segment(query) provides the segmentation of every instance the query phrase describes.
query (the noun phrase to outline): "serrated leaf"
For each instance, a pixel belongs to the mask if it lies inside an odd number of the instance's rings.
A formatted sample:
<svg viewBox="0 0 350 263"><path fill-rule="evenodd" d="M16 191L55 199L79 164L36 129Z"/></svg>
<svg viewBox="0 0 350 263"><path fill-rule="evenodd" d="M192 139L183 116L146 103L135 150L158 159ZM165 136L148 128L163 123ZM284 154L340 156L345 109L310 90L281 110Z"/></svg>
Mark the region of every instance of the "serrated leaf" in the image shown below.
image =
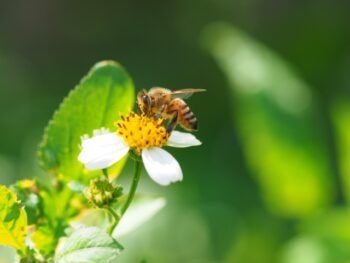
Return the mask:
<svg viewBox="0 0 350 263"><path fill-rule="evenodd" d="M95 65L88 74L75 89L70 92L68 96L62 103L50 122L45 131L44 136L39 148L38 155L41 165L47 170L56 174L60 174L69 179L79 179L84 172L83 166L77 159L80 150L81 138L84 134L92 135L93 130L104 127L114 131L114 123L119 117L119 112L124 113L133 108L134 98L134 90L133 83L127 72L118 63L111 61L104 61Z"/></svg>
<svg viewBox="0 0 350 263"><path fill-rule="evenodd" d="M4 186L0 184L0 244L10 246L15 248L25 254L26 249L25 244L25 239L27 231L27 216L24 208L21 208L16 196L11 190Z"/></svg>
<svg viewBox="0 0 350 263"><path fill-rule="evenodd" d="M106 232L96 227L88 227L79 229L72 234L64 243L58 250L55 259L56 263L98 263L105 263L112 262L121 251L123 249L121 245L113 238L106 234Z"/></svg>

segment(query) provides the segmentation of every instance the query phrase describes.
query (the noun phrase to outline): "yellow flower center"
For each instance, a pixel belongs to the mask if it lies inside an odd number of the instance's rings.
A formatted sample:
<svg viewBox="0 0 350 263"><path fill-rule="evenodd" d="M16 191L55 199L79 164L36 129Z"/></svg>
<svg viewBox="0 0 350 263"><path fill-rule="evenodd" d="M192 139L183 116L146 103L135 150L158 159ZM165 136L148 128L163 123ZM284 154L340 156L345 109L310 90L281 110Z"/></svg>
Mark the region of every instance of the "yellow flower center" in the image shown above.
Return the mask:
<svg viewBox="0 0 350 263"><path fill-rule="evenodd" d="M139 154L143 149L156 146L161 147L165 145L168 139L169 135L166 130L162 125L165 119L160 118L156 121L152 116L150 117L144 114L140 115L131 112L127 117L121 116L121 119L114 124L118 129L117 134L122 137L128 146L133 149Z"/></svg>

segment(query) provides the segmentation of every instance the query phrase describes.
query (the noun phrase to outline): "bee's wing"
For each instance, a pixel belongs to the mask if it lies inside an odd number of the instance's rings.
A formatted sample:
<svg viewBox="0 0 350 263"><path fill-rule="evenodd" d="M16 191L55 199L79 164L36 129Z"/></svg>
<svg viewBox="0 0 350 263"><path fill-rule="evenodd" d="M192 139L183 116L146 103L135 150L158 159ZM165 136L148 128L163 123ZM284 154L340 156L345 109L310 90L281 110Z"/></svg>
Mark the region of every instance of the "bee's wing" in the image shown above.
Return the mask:
<svg viewBox="0 0 350 263"><path fill-rule="evenodd" d="M186 99L190 97L193 93L202 92L206 91L206 89L194 89L188 88L190 89L184 89L173 91L171 91L171 95L173 98L177 98Z"/></svg>

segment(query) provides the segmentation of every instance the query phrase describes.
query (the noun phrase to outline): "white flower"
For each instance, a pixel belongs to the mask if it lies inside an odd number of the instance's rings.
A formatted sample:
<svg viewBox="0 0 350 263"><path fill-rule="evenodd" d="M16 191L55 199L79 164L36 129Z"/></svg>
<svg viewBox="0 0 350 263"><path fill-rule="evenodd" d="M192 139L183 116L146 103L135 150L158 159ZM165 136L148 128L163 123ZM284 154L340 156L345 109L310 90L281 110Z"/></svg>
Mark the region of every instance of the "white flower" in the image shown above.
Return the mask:
<svg viewBox="0 0 350 263"><path fill-rule="evenodd" d="M193 134L176 131L173 131L170 136L165 137L163 133L164 127L160 126L155 121L151 121L148 117L131 114L128 118L116 124L121 128L118 133L105 132L94 132L94 136L88 139L82 138L82 150L77 159L83 163L88 170L94 170L107 168L120 160L127 154L131 148L141 155L145 168L150 177L156 182L161 185L168 185L173 182L181 181L183 177L182 171L179 164L175 158L161 147L165 145L180 148L201 145L201 143Z"/></svg>

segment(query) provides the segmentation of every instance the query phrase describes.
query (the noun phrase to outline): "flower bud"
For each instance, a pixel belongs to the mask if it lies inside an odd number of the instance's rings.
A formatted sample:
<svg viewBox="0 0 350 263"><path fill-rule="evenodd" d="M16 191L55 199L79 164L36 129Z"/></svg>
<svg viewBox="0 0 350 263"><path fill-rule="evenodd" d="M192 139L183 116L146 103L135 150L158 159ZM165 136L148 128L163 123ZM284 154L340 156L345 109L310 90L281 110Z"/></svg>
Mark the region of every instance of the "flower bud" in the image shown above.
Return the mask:
<svg viewBox="0 0 350 263"><path fill-rule="evenodd" d="M90 202L95 206L101 208L105 208L109 207L109 205L116 201L122 194L122 187L111 182L106 178L98 178L100 179L95 179L90 181L90 185L88 189L85 191L85 195Z"/></svg>

